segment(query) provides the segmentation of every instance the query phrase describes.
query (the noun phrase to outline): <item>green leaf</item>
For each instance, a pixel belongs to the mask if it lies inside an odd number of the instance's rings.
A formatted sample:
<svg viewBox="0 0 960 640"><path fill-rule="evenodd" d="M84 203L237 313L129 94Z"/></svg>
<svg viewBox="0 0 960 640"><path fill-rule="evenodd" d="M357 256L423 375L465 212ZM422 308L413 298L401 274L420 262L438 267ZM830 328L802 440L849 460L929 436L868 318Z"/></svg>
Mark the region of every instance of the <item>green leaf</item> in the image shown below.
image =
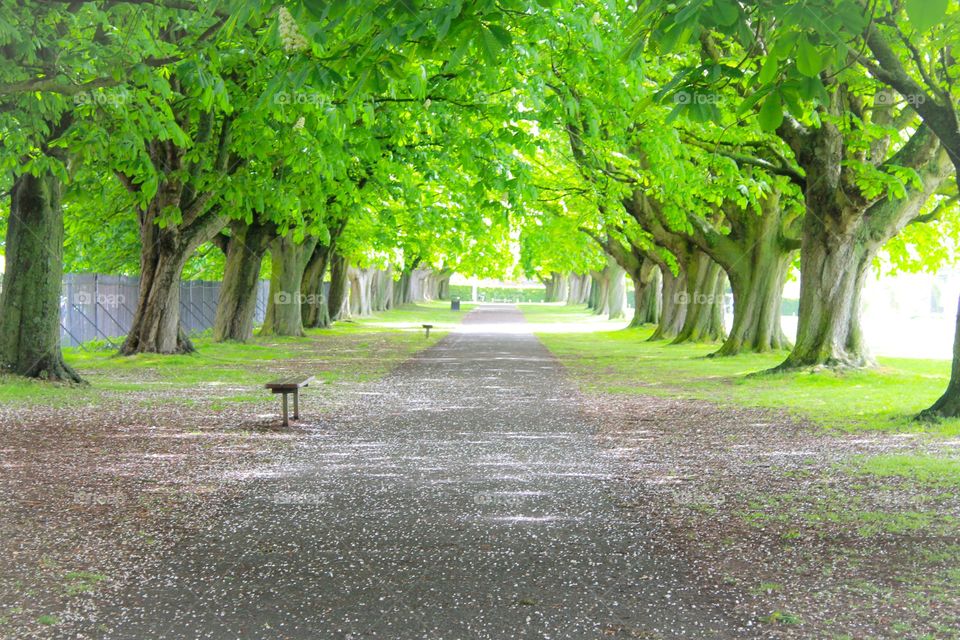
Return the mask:
<svg viewBox="0 0 960 640"><path fill-rule="evenodd" d="M491 24L487 27L503 48L509 47L512 42L512 38L509 32L501 26L495 24Z"/></svg>
<svg viewBox="0 0 960 640"><path fill-rule="evenodd" d="M804 75L810 77L817 77L823 68L823 61L816 47L805 37L799 41L796 57L796 62L798 70Z"/></svg>
<svg viewBox="0 0 960 640"><path fill-rule="evenodd" d="M777 57L773 55L768 55L765 60L757 77L758 82L762 84L766 84L772 81L776 75L779 65L779 61Z"/></svg>
<svg viewBox="0 0 960 640"><path fill-rule="evenodd" d="M923 32L943 21L946 15L949 4L949 0L905 0L905 8L910 21L917 30Z"/></svg>
<svg viewBox="0 0 960 640"><path fill-rule="evenodd" d="M773 132L779 127L783 120L783 110L780 97L778 92L771 92L764 101L759 113L758 121L762 130L769 132Z"/></svg>

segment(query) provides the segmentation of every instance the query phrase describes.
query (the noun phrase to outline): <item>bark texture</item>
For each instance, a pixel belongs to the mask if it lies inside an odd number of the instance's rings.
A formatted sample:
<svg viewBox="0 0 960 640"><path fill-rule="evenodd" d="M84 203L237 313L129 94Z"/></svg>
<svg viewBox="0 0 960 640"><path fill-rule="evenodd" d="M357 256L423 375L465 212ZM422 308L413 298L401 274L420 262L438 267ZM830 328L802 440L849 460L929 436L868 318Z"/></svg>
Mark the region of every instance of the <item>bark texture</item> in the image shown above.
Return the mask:
<svg viewBox="0 0 960 640"><path fill-rule="evenodd" d="M214 342L236 341L245 342L252 340L257 299L257 290L263 257L277 233L274 225L256 220L250 224L237 220L229 224L231 235L223 240L226 255L224 273L217 306L213 330Z"/></svg>
<svg viewBox="0 0 960 640"><path fill-rule="evenodd" d="M300 242L295 242L292 232L275 239L270 243L271 263L270 295L263 325L259 335L304 336L304 329L302 311L303 298L301 288L304 271L317 243L316 237L309 237Z"/></svg>
<svg viewBox="0 0 960 640"><path fill-rule="evenodd" d="M0 366L14 374L57 381L81 382L80 376L63 361L60 343L60 299L62 286L64 233L60 182L51 172L35 176L25 173L15 179L11 192L10 211L6 241L5 269L0 297Z"/></svg>

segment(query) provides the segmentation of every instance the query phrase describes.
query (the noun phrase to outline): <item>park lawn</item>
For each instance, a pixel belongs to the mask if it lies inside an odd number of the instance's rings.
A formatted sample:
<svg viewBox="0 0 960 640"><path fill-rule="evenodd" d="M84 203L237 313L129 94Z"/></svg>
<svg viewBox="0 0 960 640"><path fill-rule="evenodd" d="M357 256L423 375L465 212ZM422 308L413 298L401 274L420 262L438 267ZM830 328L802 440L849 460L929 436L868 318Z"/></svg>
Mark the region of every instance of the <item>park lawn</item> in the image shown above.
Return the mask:
<svg viewBox="0 0 960 640"><path fill-rule="evenodd" d="M459 314L449 311L449 302L408 305L368 318L339 322L329 329L308 330L306 337L256 337L249 343L213 343L208 334L193 337L196 353L179 355L140 354L128 357L118 356L114 348L101 341L63 350L66 361L82 374L88 385L62 385L0 374L0 404L56 405L90 404L107 395L146 391L167 392L195 389L214 391L219 385L228 390L223 397L223 401L254 402L261 395L260 390L275 368L279 375L296 371L313 374L323 382L362 382L380 377L414 353L439 339L462 319L466 309ZM435 327L428 343L423 336L422 323L432 323ZM250 389L250 393L235 393L237 387Z"/></svg>
<svg viewBox="0 0 960 640"><path fill-rule="evenodd" d="M647 342L654 328L604 330L588 333L560 330L567 323L577 323L588 313L581 308L550 305L522 305L524 315L534 324L554 322L557 328L537 333L543 343L564 362L585 389L610 393L627 393L701 399L721 404L786 410L826 428L847 431L890 431L923 432L952 437L960 435L960 420L947 420L932 424L913 422L916 413L933 403L947 385L950 361L880 358L878 369L838 373L827 370L753 375L770 369L783 361L784 353L752 354L721 358L707 357L717 348L717 344L671 345L666 342Z"/></svg>

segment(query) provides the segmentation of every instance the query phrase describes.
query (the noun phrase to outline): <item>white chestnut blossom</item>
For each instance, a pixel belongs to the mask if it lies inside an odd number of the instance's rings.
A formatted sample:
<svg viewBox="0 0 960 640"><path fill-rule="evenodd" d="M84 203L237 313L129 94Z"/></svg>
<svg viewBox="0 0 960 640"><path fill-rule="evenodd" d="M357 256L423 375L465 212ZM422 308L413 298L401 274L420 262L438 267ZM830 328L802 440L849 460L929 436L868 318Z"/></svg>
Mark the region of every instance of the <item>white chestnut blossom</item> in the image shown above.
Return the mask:
<svg viewBox="0 0 960 640"><path fill-rule="evenodd" d="M294 53L308 50L310 46L309 42L302 34L295 20L292 15L286 7L280 7L278 15L279 21L278 29L283 48L288 53Z"/></svg>

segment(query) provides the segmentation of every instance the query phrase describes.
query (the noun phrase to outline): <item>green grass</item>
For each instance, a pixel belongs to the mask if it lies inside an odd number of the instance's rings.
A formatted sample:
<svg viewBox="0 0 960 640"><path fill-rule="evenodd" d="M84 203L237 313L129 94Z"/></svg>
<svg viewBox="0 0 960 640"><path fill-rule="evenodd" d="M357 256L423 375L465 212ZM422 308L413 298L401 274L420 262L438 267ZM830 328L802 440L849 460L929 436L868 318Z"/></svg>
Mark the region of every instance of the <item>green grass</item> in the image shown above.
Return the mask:
<svg viewBox="0 0 960 640"><path fill-rule="evenodd" d="M947 361L881 358L878 369L838 373L829 370L749 376L770 369L782 361L785 353L751 354L721 358L707 358L719 345L670 345L665 342L647 342L653 328L579 332L576 324L586 315L582 308L539 305L522 305L522 310L532 323L555 323L555 328L537 333L545 345L562 359L587 389L604 392L661 395L709 400L717 403L787 410L828 428L850 431L879 430L925 431L947 436L960 436L960 420L947 420L933 425L914 422L912 416L935 401L946 385L951 364Z"/></svg>
<svg viewBox="0 0 960 640"><path fill-rule="evenodd" d="M960 458L927 454L887 454L860 458L853 463L854 473L885 478L902 478L920 484L935 487L960 487Z"/></svg>
<svg viewBox="0 0 960 640"><path fill-rule="evenodd" d="M472 305L463 305L460 313L450 312L448 302L408 305L367 318L336 323L330 330L308 330L306 337L255 337L251 343L214 343L208 335L194 338L195 353L180 355L141 354L127 357L117 356L115 350L94 344L64 349L64 358L91 384L82 386L58 384L0 374L0 403L69 406L97 404L107 394L129 391L167 391L180 389L226 387L214 408L224 408L230 403L256 402L260 396L254 393L264 382L264 365L297 359L307 361L318 379L328 382L343 379L362 381L384 374L403 357L432 344L448 330L460 322ZM422 323L435 325L429 343L423 336ZM164 397L155 402L193 402L188 398L183 399Z"/></svg>

